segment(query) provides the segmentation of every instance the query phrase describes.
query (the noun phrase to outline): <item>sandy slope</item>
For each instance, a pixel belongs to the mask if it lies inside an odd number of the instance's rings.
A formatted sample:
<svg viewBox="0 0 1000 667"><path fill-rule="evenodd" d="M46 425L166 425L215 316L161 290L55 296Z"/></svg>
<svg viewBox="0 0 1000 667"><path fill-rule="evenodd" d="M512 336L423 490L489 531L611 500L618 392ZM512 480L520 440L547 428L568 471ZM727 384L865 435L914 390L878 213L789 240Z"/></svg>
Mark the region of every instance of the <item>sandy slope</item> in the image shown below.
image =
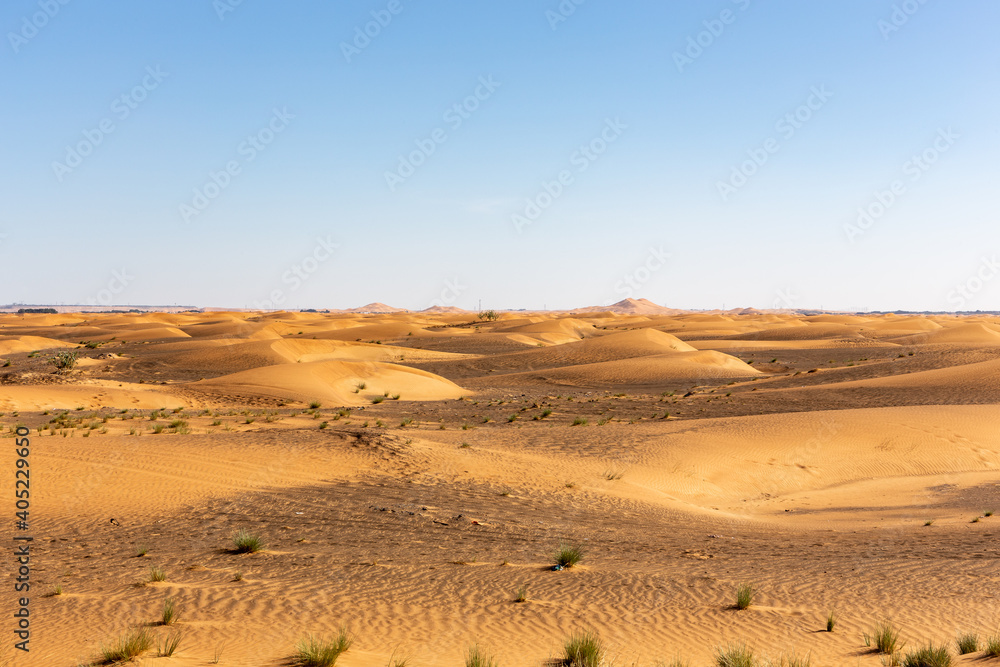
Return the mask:
<svg viewBox="0 0 1000 667"><path fill-rule="evenodd" d="M195 383L198 389L225 395L231 393L270 396L293 401L310 402L314 400L341 405L363 405L384 394L405 396L406 400L435 400L460 397L468 392L452 382L428 372L387 363L344 361L320 361L262 367Z"/></svg>
<svg viewBox="0 0 1000 667"><path fill-rule="evenodd" d="M7 355L20 352L31 352L37 350L48 350L55 349L74 348L78 347L76 344L44 337L25 335L26 336L8 337L0 337L0 355Z"/></svg>

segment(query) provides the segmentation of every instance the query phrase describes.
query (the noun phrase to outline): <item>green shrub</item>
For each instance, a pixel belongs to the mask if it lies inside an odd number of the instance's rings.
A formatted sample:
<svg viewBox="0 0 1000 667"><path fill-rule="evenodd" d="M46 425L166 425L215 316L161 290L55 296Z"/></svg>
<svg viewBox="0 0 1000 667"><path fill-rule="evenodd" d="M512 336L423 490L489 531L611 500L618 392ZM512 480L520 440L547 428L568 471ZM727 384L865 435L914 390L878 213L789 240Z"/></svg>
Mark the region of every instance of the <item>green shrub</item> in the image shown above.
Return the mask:
<svg viewBox="0 0 1000 667"><path fill-rule="evenodd" d="M177 620L178 614L176 608L175 601L171 598L167 598L164 602L161 618L161 625L171 625Z"/></svg>
<svg viewBox="0 0 1000 667"><path fill-rule="evenodd" d="M294 664L304 667L333 667L340 655L349 649L353 641L346 628L342 628L337 636L333 638L325 639L309 636L299 642Z"/></svg>
<svg viewBox="0 0 1000 667"><path fill-rule="evenodd" d="M236 553L255 553L261 550L266 546L260 536L253 533L242 527L233 535L232 540Z"/></svg>
<svg viewBox="0 0 1000 667"><path fill-rule="evenodd" d="M987 657L1000 657L1000 635L994 635L987 638L984 647L984 655Z"/></svg>
<svg viewBox="0 0 1000 667"><path fill-rule="evenodd" d="M866 646L870 647L874 646L879 653L893 655L900 645L899 640L899 631L889 620L882 620L877 623L870 634L865 632L863 636Z"/></svg>
<svg viewBox="0 0 1000 667"><path fill-rule="evenodd" d="M158 655L161 657L171 657L176 651L179 646L182 636L180 630L169 634L161 644L158 640Z"/></svg>
<svg viewBox="0 0 1000 667"><path fill-rule="evenodd" d="M757 587L752 583L742 583L737 586L736 597L736 608L740 610L748 609L752 604L758 592Z"/></svg>
<svg viewBox="0 0 1000 667"><path fill-rule="evenodd" d="M60 351L53 356L50 360L50 363L54 364L58 370L68 370L74 368L77 362L78 356L75 351Z"/></svg>
<svg viewBox="0 0 1000 667"><path fill-rule="evenodd" d="M757 663L755 654L752 648L744 643L732 643L728 645L729 646L717 648L715 660L717 667L755 667Z"/></svg>
<svg viewBox="0 0 1000 667"><path fill-rule="evenodd" d="M166 580L167 575L164 569L156 566L151 566L149 570L149 582L161 582Z"/></svg>
<svg viewBox="0 0 1000 667"><path fill-rule="evenodd" d="M583 559L584 553L580 546L569 546L564 544L555 552L554 557L555 564L564 568L570 568L577 564Z"/></svg>
<svg viewBox="0 0 1000 667"><path fill-rule="evenodd" d="M133 629L127 632L109 645L102 645L100 651L103 664L111 664L131 660L141 655L152 648L154 644L154 636L147 627Z"/></svg>
<svg viewBox="0 0 1000 667"><path fill-rule="evenodd" d="M965 633L959 635L956 641L957 646L960 654L967 654L977 652L979 649L979 636L975 633Z"/></svg>
<svg viewBox="0 0 1000 667"><path fill-rule="evenodd" d="M564 664L568 667L601 667L605 650L604 644L595 631L586 631L572 635L564 644Z"/></svg>
<svg viewBox="0 0 1000 667"><path fill-rule="evenodd" d="M926 647L920 648L908 653L903 660L903 667L950 667L952 662L952 658L948 650L945 646L936 647L929 643Z"/></svg>
<svg viewBox="0 0 1000 667"><path fill-rule="evenodd" d="M472 645L468 650L465 660L465 667L498 667L499 663L492 654L477 645Z"/></svg>

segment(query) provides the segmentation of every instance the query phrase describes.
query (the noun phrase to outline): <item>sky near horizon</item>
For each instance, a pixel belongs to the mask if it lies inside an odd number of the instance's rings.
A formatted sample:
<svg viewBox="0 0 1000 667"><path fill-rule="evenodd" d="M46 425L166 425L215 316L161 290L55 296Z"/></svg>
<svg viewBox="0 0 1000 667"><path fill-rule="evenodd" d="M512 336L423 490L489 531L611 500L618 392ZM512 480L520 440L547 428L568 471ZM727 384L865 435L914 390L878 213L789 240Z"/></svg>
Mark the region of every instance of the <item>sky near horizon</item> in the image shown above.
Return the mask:
<svg viewBox="0 0 1000 667"><path fill-rule="evenodd" d="M283 2L272 0L189 0L182 3L62 0L9 0L0 7L0 116L5 130L0 141L0 303L213 306L261 308L350 308L377 300L397 307L574 308L639 297L677 308L783 308L955 310L1000 310L1000 235L997 179L1000 150L1000 5L986 0L845 0L834 3L746 0L678 2L576 0Z"/></svg>

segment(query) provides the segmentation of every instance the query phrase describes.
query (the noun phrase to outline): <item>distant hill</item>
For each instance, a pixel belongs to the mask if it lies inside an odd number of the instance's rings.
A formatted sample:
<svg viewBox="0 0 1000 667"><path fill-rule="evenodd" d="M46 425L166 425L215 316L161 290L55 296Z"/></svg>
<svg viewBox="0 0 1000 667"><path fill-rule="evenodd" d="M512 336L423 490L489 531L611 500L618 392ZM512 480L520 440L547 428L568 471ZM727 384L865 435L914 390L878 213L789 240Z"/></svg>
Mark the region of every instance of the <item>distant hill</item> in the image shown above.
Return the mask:
<svg viewBox="0 0 1000 667"><path fill-rule="evenodd" d="M397 308L390 306L380 302L375 302L359 307L345 310L340 312L369 313L376 313L381 314L386 313L407 312L407 309Z"/></svg>
<svg viewBox="0 0 1000 667"><path fill-rule="evenodd" d="M608 306L594 306L572 310L576 313L601 312L609 312L619 314L648 315L672 315L679 314L686 311L666 307L658 305L644 298L637 299L628 298Z"/></svg>
<svg viewBox="0 0 1000 667"><path fill-rule="evenodd" d="M472 313L464 309L453 306L433 306L417 312L433 314L459 314Z"/></svg>

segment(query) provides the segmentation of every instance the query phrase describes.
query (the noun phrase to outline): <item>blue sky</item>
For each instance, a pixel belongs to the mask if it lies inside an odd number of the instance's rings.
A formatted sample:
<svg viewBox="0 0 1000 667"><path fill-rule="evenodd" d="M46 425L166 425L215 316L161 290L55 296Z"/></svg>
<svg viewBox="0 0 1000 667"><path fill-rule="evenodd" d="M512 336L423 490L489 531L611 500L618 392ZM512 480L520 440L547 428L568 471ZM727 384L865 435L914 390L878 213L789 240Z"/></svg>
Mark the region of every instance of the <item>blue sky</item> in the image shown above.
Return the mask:
<svg viewBox="0 0 1000 667"><path fill-rule="evenodd" d="M675 3L550 0L492 2L191 0L182 3L62 0L8 0L0 9L0 117L6 130L0 139L0 303L179 304L240 307L343 308L378 300L400 307L566 308L609 303L630 296L682 308L1000 309L997 157L1000 153L1000 47L994 37L1000 6L986 0L944 2L940 0L812 2L733 0Z"/></svg>

